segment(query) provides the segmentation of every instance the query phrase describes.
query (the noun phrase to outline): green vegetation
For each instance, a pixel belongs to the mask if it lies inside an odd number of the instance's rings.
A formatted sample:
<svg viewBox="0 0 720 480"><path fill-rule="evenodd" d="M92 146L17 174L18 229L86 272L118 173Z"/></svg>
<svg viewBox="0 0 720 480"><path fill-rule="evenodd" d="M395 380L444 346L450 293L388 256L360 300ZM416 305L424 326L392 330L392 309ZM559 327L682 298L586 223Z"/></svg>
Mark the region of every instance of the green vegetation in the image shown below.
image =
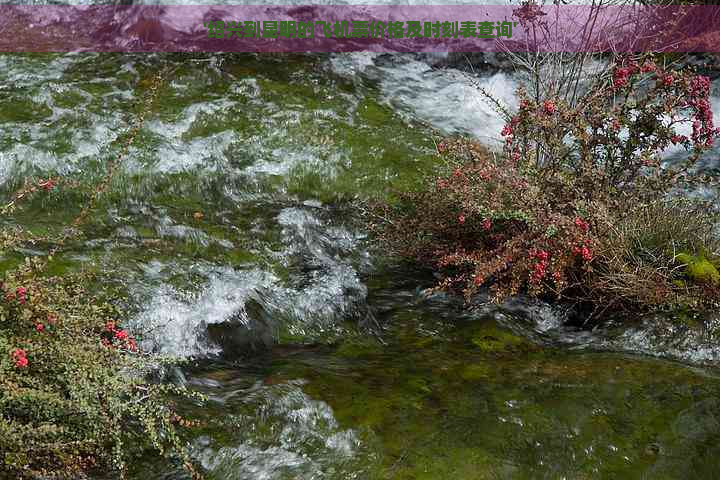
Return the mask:
<svg viewBox="0 0 720 480"><path fill-rule="evenodd" d="M680 187L690 190L715 180L699 174L688 175L720 133L713 123L709 100L709 79L687 71L667 71L649 60L619 57L607 77L595 80L596 87L573 106L556 97L537 101L519 90L520 106L518 113L510 114L502 133L506 140L502 154L491 154L475 142L449 139L437 148L445 164L420 192L409 192L398 203L379 205L372 227L382 241L394 251L430 267L442 275L441 288L463 292L468 298L482 288L490 287L497 301L524 291L535 296L565 300L594 307L592 315L608 314L622 308L637 310L690 306L700 309L717 306L720 299L719 276L716 266L720 244L714 231L719 219L712 200L690 200L672 195ZM660 154L673 145L684 145L688 155L677 164L663 165ZM692 125L692 136L681 136L675 128Z"/></svg>
<svg viewBox="0 0 720 480"><path fill-rule="evenodd" d="M174 412L169 402L170 396L191 394L182 389L148 380L151 374L171 361L148 356L138 351L135 341L117 322L121 313L99 292L92 289L91 285L99 285L96 275L86 272L60 277L41 275L45 263L35 259L4 275L0 304L0 370L0 434L3 440L0 474L3 478L74 478L84 472L123 472L131 452L150 447L174 455L193 473L194 469L177 432L178 427L186 422Z"/></svg>
<svg viewBox="0 0 720 480"><path fill-rule="evenodd" d="M686 275L692 282L700 284L718 285L720 282L720 274L715 266L707 259L702 256L695 256L687 254L679 254L676 258L678 262L684 264L686 269Z"/></svg>

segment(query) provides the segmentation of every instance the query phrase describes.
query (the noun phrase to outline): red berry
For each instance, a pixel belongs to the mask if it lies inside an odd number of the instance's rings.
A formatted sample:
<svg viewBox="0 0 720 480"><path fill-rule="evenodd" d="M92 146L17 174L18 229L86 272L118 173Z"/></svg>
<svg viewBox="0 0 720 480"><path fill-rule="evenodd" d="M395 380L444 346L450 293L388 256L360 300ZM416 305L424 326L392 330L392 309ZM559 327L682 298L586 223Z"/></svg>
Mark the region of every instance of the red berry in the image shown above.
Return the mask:
<svg viewBox="0 0 720 480"><path fill-rule="evenodd" d="M116 330L114 336L119 340L126 340L128 337L128 333L123 330Z"/></svg>

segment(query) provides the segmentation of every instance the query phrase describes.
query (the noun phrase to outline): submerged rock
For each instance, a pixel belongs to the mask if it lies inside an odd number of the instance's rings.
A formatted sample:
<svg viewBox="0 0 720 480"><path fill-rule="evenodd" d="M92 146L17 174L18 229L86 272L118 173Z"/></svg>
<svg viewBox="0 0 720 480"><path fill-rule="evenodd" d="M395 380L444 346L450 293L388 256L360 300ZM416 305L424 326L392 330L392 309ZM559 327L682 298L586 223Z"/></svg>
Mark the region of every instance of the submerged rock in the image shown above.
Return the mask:
<svg viewBox="0 0 720 480"><path fill-rule="evenodd" d="M447 68L452 68L477 74L494 74L500 72L512 72L514 68L509 54L494 52L474 52L470 53L456 52L451 52L447 54L420 54L421 58L436 67Z"/></svg>
<svg viewBox="0 0 720 480"><path fill-rule="evenodd" d="M645 355L680 361L695 365L720 366L720 312L695 313L683 311L640 314L633 316L618 316L599 323L584 324L579 313L568 306L550 304L537 299L521 296L511 297L501 304L492 303L486 295L479 294L473 301L472 310L476 315L493 317L499 325L537 345L552 346L561 346L575 350L606 351ZM472 343L483 350L504 349L508 346L503 340L503 335L510 335L503 332L495 335L481 334L472 335Z"/></svg>
<svg viewBox="0 0 720 480"><path fill-rule="evenodd" d="M663 314L657 314L644 316L635 323L630 325L618 325L617 327L596 333L597 339L594 343L597 347L674 359L696 364L717 365L720 361L720 317L716 312L703 317L687 318Z"/></svg>
<svg viewBox="0 0 720 480"><path fill-rule="evenodd" d="M487 324L475 332L471 340L473 344L483 352L500 352L512 350L526 343L524 339L515 335L508 331L498 328L491 324Z"/></svg>
<svg viewBox="0 0 720 480"><path fill-rule="evenodd" d="M275 336L270 315L266 308L256 299L248 299L243 309L225 321L206 325L209 340L221 347L223 356L230 357L236 357L251 354L268 348L274 344Z"/></svg>

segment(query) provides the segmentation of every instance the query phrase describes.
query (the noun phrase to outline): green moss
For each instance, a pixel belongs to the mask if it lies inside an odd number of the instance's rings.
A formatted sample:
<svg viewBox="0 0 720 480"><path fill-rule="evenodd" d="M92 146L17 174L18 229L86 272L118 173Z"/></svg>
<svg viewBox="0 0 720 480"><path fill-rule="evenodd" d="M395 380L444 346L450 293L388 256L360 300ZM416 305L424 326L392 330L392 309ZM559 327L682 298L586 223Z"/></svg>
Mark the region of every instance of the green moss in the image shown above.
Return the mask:
<svg viewBox="0 0 720 480"><path fill-rule="evenodd" d="M686 265L685 273L688 278L695 283L702 284L709 284L716 285L720 284L720 274L712 262L707 259L703 256L695 256L685 253L681 253L675 257L679 263Z"/></svg>
<svg viewBox="0 0 720 480"><path fill-rule="evenodd" d="M460 375L463 380L470 381L477 381L483 379L488 378L490 374L490 370L488 366L484 364L472 364L466 366L461 370Z"/></svg>
<svg viewBox="0 0 720 480"><path fill-rule="evenodd" d="M154 238L157 236L155 230L152 228L142 225L138 225L134 227L136 232L141 238L148 239Z"/></svg>
<svg viewBox="0 0 720 480"><path fill-rule="evenodd" d="M390 109L377 103L377 102L370 99L367 99L362 102L358 109L358 113L364 124L381 127L393 121L393 114Z"/></svg>
<svg viewBox="0 0 720 480"><path fill-rule="evenodd" d="M688 266L688 274L690 278L699 283L711 283L714 285L720 284L720 274L716 268L707 260L701 260L703 261L695 262Z"/></svg>
<svg viewBox="0 0 720 480"><path fill-rule="evenodd" d="M225 254L228 260L232 265L237 266L248 264L255 262L258 260L256 255L252 253L245 250L239 249L232 249Z"/></svg>
<svg viewBox="0 0 720 480"><path fill-rule="evenodd" d="M38 122L50 116L52 112L46 105L32 101L28 98L22 98L16 95L11 102L3 102L4 107L0 111L0 122L5 123L21 123Z"/></svg>
<svg viewBox="0 0 720 480"><path fill-rule="evenodd" d="M357 339L353 339L343 342L337 349L335 354L345 358L358 358L367 357L378 354L381 350L381 344L372 338L359 338Z"/></svg>
<svg viewBox="0 0 720 480"><path fill-rule="evenodd" d="M484 325L474 333L471 340L474 345L484 352L500 352L512 349L526 343L523 339L507 331L503 330L492 324Z"/></svg>
<svg viewBox="0 0 720 480"><path fill-rule="evenodd" d="M423 394L431 393L432 389L427 380L424 378L417 376L413 377L409 377L406 383L409 390L422 395Z"/></svg>
<svg viewBox="0 0 720 480"><path fill-rule="evenodd" d="M49 277L54 276L62 276L71 273L76 273L85 267L80 261L72 259L62 255L56 255L52 261L48 262L47 266L43 273L44 275ZM93 270L93 262L87 262L90 266L89 270Z"/></svg>
<svg viewBox="0 0 720 480"><path fill-rule="evenodd" d="M683 307L673 312L673 319L678 323L683 324L689 327L696 327L699 323L697 313L688 307Z"/></svg>

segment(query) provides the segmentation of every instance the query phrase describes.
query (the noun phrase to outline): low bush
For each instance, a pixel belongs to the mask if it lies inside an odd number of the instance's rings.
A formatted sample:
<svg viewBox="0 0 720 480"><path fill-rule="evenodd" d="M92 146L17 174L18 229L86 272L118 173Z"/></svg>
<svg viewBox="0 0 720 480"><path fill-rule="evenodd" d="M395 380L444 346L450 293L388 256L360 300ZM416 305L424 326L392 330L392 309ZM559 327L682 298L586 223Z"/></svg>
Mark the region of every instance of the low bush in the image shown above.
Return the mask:
<svg viewBox="0 0 720 480"><path fill-rule="evenodd" d="M98 280L87 273L59 278L42 276L44 261L35 259L6 274L0 290L0 478L78 478L86 472L116 472L123 477L128 452L154 446L160 451L174 454L195 474L176 429L185 422L173 412L169 399L174 395L190 395L184 389L149 381L149 375L164 363L139 351L134 340L118 322L120 311L86 287Z"/></svg>
<svg viewBox="0 0 720 480"><path fill-rule="evenodd" d="M700 157L712 146L720 131L714 127L709 102L709 79L686 71L668 71L646 60L619 58L610 78L573 107L556 98L536 102L519 90L519 112L508 116L502 135L506 140L502 153L490 153L474 142L455 138L437 145L444 164L421 192L405 192L397 203L377 207L371 228L389 248L435 269L443 277L439 287L462 292L469 297L479 289L490 286L497 300L520 293L564 299L594 305L599 313L620 308L661 308L682 305L700 306L715 305L719 298L716 266L719 248L713 230L717 221L711 202L693 201L674 195L680 190L715 181L694 171ZM685 147L686 157L671 164L662 160L662 153L675 144ZM686 136L679 129L684 126L690 130Z"/></svg>

